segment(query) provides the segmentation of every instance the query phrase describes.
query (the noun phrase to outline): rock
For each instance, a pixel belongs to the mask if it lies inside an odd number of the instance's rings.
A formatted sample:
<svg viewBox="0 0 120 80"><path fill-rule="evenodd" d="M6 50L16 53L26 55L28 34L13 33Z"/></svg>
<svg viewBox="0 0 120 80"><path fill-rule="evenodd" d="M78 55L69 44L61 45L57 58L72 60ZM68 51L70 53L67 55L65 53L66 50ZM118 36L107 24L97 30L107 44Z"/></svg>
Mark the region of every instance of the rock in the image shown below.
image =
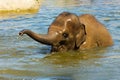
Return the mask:
<svg viewBox="0 0 120 80"><path fill-rule="evenodd" d="M41 2L40 0L0 0L0 12L3 11L17 11L20 12L18 11L29 10L38 10L40 6Z"/></svg>

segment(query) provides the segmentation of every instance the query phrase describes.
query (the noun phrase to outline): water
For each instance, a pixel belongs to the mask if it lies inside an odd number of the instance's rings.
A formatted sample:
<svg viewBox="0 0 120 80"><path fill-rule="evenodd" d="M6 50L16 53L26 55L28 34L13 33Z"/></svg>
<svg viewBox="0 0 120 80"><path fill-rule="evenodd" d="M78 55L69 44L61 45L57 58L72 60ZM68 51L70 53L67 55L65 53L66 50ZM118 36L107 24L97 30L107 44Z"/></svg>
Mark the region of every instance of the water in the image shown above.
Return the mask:
<svg viewBox="0 0 120 80"><path fill-rule="evenodd" d="M120 78L120 46L120 5L119 0L45 0L42 4L38 13L22 13L16 14L14 13L10 14L8 13L4 14L0 14L0 80L119 80ZM43 34L47 33L47 30L52 21L56 18L55 17L63 11L66 11L74 13L78 15L79 15L87 13L93 14L97 19L105 25L111 34L113 38L115 44L111 47L106 48L89 50L83 51L77 52L79 51L71 51L63 53L51 54L50 53L50 46L45 46L47 45L40 44L32 40L32 39L25 35L21 37L17 34L23 29L30 29L38 33L43 33Z"/></svg>

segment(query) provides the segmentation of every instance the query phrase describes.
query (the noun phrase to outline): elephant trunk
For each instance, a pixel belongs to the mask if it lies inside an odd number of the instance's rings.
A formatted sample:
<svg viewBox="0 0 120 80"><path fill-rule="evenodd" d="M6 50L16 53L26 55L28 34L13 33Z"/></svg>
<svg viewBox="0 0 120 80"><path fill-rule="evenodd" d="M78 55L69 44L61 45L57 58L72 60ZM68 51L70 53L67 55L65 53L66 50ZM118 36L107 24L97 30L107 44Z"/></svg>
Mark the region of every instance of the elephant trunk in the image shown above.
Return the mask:
<svg viewBox="0 0 120 80"><path fill-rule="evenodd" d="M24 34L26 34L33 39L38 42L49 45L52 45L55 39L53 38L55 38L55 34L39 34L35 33L30 30L23 30L18 34L22 36Z"/></svg>

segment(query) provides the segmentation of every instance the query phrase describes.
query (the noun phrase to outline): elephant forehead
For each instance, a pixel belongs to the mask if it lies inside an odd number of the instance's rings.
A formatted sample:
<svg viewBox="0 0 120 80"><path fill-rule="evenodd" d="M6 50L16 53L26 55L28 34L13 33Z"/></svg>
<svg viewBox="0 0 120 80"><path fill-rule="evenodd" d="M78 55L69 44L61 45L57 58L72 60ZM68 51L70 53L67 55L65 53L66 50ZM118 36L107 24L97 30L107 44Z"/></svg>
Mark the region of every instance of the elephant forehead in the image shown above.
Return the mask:
<svg viewBox="0 0 120 80"><path fill-rule="evenodd" d="M64 29L64 27L58 26L52 26L48 29L51 31L63 31Z"/></svg>

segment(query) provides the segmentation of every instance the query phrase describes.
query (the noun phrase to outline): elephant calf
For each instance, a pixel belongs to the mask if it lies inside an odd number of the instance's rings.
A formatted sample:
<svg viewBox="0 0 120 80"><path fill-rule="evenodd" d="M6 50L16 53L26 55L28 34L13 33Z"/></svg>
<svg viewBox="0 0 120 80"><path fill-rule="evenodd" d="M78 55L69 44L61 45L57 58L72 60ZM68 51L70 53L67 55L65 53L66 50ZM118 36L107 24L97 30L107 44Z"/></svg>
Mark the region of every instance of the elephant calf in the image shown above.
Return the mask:
<svg viewBox="0 0 120 80"><path fill-rule="evenodd" d="M62 12L64 13L59 14L56 18L52 23L48 29L48 33L46 34L39 34L35 33L30 30L26 30L26 29L19 32L19 35L27 34L30 37L36 41L47 45L51 45L52 47L51 52L65 51L72 50L81 50L93 48L100 47L105 47L113 45L113 41L109 33L106 28L105 28L103 24L102 24L93 16L89 14L84 14L80 16L78 16L72 13L66 12Z"/></svg>

